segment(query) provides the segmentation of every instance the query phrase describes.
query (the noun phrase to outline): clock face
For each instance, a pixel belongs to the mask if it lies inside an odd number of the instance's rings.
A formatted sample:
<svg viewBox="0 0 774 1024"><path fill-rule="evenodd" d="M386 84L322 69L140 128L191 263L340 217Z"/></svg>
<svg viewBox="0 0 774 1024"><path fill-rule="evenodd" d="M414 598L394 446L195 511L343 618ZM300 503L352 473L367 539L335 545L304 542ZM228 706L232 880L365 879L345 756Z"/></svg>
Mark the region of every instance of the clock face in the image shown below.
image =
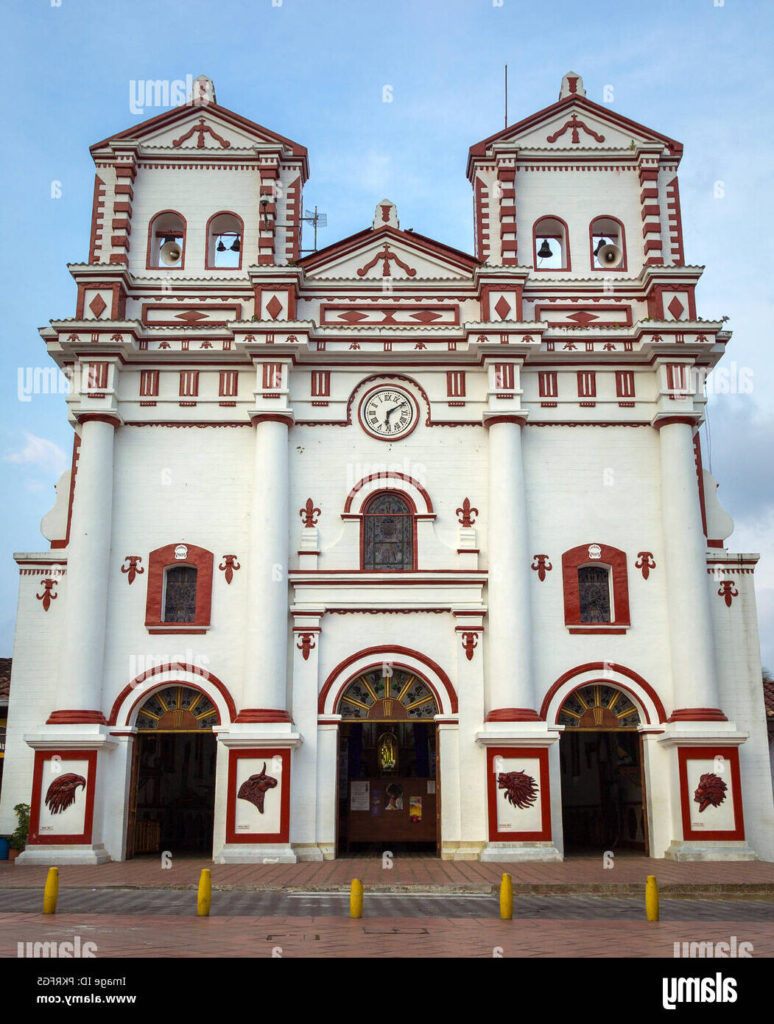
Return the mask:
<svg viewBox="0 0 774 1024"><path fill-rule="evenodd" d="M365 429L373 436L383 440L393 440L405 437L415 428L418 418L418 409L414 398L403 389L386 386L381 386L364 395L360 408L360 418Z"/></svg>

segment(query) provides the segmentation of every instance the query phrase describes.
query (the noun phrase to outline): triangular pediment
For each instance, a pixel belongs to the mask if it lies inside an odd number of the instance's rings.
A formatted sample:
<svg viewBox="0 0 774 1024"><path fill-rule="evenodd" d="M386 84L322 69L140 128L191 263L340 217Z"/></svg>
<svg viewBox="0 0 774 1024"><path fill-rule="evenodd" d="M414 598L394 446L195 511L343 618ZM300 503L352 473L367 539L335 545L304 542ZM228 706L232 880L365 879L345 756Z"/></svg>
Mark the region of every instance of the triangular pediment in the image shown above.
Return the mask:
<svg viewBox="0 0 774 1024"><path fill-rule="evenodd" d="M92 152L111 148L115 145L128 142L137 143L144 149L196 154L271 147L291 156L306 158L306 148L213 102L186 104L165 112L137 125L109 137L91 147Z"/></svg>
<svg viewBox="0 0 774 1024"><path fill-rule="evenodd" d="M405 231L389 226L364 230L298 261L309 279L339 279L354 282L371 282L380 286L386 279L398 283L425 280L469 280L478 262L475 257L410 231Z"/></svg>
<svg viewBox="0 0 774 1024"><path fill-rule="evenodd" d="M572 95L565 98L471 147L470 154L472 159L485 156L493 151L493 147L502 148L512 145L515 149L548 152L561 150L582 151L598 149L624 151L642 145L659 145L677 156L683 151L680 143L618 114L608 108L579 95Z"/></svg>

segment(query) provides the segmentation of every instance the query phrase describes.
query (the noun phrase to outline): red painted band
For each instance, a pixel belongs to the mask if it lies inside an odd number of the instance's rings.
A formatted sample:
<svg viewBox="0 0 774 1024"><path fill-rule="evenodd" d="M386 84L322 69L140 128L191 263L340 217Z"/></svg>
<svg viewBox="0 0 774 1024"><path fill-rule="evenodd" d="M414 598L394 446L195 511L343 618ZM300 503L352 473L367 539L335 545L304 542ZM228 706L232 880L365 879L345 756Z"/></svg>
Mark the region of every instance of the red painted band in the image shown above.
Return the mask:
<svg viewBox="0 0 774 1024"><path fill-rule="evenodd" d="M492 722L509 721L539 721L543 720L537 712L531 709L513 708L503 708L490 711L487 715L485 721Z"/></svg>
<svg viewBox="0 0 774 1024"><path fill-rule="evenodd" d="M45 724L107 724L107 720L101 711L93 710L60 710L52 712Z"/></svg>
<svg viewBox="0 0 774 1024"><path fill-rule="evenodd" d="M694 721L726 721L728 720L724 713L719 709L715 708L684 708L674 710L667 720L669 722Z"/></svg>
<svg viewBox="0 0 774 1024"><path fill-rule="evenodd" d="M237 715L234 721L240 723L282 722L290 722L292 721L288 713L281 709L243 709Z"/></svg>

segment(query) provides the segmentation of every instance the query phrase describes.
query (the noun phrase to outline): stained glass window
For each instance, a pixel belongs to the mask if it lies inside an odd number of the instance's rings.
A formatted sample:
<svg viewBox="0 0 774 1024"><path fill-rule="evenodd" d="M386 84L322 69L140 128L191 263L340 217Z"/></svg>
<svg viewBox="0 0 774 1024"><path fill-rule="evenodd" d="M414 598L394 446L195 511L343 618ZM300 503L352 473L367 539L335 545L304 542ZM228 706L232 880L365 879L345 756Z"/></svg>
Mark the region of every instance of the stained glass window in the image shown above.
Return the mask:
<svg viewBox="0 0 774 1024"><path fill-rule="evenodd" d="M380 721L390 720L425 719L432 720L439 711L433 692L426 682L408 671L396 668L387 676L379 669L373 669L358 676L347 688L341 698L339 712L344 720L370 719Z"/></svg>
<svg viewBox="0 0 774 1024"><path fill-rule="evenodd" d="M178 623L191 623L195 621L197 577L197 568L190 566L175 566L167 569L165 575L164 621Z"/></svg>
<svg viewBox="0 0 774 1024"><path fill-rule="evenodd" d="M413 515L407 500L394 493L387 492L378 494L369 502L364 513L363 568L373 570L410 570L414 569Z"/></svg>
<svg viewBox="0 0 774 1024"><path fill-rule="evenodd" d="M219 724L218 711L207 696L200 691L180 686L170 686L151 695L143 704L138 713L136 725L138 730L183 731L210 730L214 724Z"/></svg>
<svg viewBox="0 0 774 1024"><path fill-rule="evenodd" d="M640 723L639 713L634 703L621 689L599 683L595 683L578 689L568 696L564 702L558 716L557 723L571 729L583 728L597 730L635 729Z"/></svg>
<svg viewBox="0 0 774 1024"><path fill-rule="evenodd" d="M606 567L598 566L586 566L578 569L578 579L580 606L580 622L585 623L611 623L609 572Z"/></svg>

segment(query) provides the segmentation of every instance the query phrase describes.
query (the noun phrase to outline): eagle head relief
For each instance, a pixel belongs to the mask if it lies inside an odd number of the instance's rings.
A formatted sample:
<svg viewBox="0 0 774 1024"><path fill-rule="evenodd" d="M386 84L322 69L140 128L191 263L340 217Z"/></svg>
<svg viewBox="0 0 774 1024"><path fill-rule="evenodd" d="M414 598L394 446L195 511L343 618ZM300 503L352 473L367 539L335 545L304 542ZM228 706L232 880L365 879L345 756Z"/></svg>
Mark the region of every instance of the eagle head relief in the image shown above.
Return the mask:
<svg viewBox="0 0 774 1024"><path fill-rule="evenodd" d="M709 806L717 807L725 800L727 787L726 783L714 773L705 773L700 776L699 784L694 795L694 801L700 804L699 813L703 812Z"/></svg>
<svg viewBox="0 0 774 1024"><path fill-rule="evenodd" d="M498 774L498 788L506 790L505 797L513 806L523 809L527 809L533 805L537 798L539 788L534 779L523 771L513 771Z"/></svg>
<svg viewBox="0 0 774 1024"><path fill-rule="evenodd" d="M259 774L253 774L243 782L238 792L238 798L252 803L260 813L264 814L264 805L265 795L268 790L277 786L278 780L266 774L266 761Z"/></svg>
<svg viewBox="0 0 774 1024"><path fill-rule="evenodd" d="M60 776L52 782L46 793L45 802L52 814L57 814L63 812L75 802L77 789L81 787L86 788L86 780L80 775L73 773L67 773Z"/></svg>

